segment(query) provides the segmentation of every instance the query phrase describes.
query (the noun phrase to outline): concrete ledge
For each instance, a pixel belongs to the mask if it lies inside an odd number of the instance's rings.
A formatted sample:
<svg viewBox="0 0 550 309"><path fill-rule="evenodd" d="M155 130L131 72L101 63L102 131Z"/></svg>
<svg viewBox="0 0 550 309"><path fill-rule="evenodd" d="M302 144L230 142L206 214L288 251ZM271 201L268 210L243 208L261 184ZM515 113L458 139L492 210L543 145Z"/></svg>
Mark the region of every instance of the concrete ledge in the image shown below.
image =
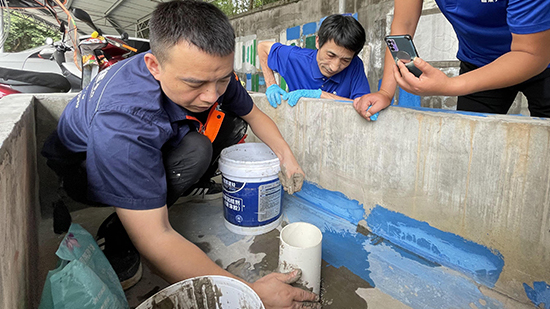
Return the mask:
<svg viewBox="0 0 550 309"><path fill-rule="evenodd" d="M40 292L37 288L42 285L37 281L38 249L38 181L36 163L35 119L32 96L20 95L11 95L0 100L0 213L2 217L0 224L0 254L2 261L0 268L0 308L37 308Z"/></svg>
<svg viewBox="0 0 550 309"><path fill-rule="evenodd" d="M532 286L537 281L547 281L550 276L550 139L550 120L518 116L488 115L437 110L391 107L381 113L377 122L367 122L357 114L350 103L315 99L301 99L293 109L284 102L276 110L271 107L263 94L252 94L254 100L260 109L276 121L283 135L295 153L306 174L306 178L326 189L340 192L363 205L366 219L376 205L428 224L436 229L458 235L468 240L499 252L504 258L504 268L495 285L496 290L524 302L529 302L522 283ZM359 224L368 227L365 220Z"/></svg>

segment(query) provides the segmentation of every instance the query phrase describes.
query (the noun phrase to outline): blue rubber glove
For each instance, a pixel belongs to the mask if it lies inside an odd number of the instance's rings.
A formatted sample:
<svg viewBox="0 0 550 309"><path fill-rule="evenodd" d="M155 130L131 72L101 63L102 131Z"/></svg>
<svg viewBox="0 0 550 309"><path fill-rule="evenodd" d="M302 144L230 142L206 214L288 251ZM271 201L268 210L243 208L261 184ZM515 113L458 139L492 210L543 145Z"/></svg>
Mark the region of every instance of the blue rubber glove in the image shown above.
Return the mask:
<svg viewBox="0 0 550 309"><path fill-rule="evenodd" d="M284 94L283 96L283 100L287 100L288 104L291 106L295 106L300 98L302 97L313 98L320 98L322 93L321 89L310 90L308 89L299 89L301 90L297 90Z"/></svg>
<svg viewBox="0 0 550 309"><path fill-rule="evenodd" d="M374 114L369 117L371 121L376 121L378 117L379 113L380 112L378 112ZM368 111L372 106L372 105L368 107L367 110Z"/></svg>
<svg viewBox="0 0 550 309"><path fill-rule="evenodd" d="M273 84L266 89L266 94L268 101L272 107L277 108L277 106L281 104L281 95L283 95L287 94L287 92L280 88L277 84Z"/></svg>

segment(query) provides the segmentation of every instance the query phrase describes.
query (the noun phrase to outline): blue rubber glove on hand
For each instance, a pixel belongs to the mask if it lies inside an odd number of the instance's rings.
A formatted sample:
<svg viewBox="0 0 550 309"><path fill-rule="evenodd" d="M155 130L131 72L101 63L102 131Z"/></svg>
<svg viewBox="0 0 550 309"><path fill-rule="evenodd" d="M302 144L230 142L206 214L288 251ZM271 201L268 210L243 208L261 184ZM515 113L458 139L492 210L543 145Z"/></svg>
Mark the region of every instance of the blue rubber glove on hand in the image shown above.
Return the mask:
<svg viewBox="0 0 550 309"><path fill-rule="evenodd" d="M280 88L277 84L273 84L266 89L266 94L268 101L273 108L277 108L277 106L281 104L281 95L283 95L287 94L287 92Z"/></svg>
<svg viewBox="0 0 550 309"><path fill-rule="evenodd" d="M315 98L320 98L322 93L321 89L310 90L306 89L299 89L301 90L297 90L284 94L283 96L283 100L287 100L289 105L291 106L295 106L300 98L302 97Z"/></svg>
<svg viewBox="0 0 550 309"><path fill-rule="evenodd" d="M378 117L379 113L380 112L378 112L374 114L369 117L371 121L376 121ZM367 110L368 111L372 106L372 105L368 107Z"/></svg>

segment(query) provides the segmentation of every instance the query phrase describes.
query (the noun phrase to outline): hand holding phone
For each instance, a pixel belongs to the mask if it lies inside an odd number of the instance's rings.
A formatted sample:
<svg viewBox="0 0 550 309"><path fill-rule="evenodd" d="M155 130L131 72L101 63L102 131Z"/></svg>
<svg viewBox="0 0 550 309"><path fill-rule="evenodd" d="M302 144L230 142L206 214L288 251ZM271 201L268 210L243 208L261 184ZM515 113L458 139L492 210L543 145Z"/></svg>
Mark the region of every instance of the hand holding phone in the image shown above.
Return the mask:
<svg viewBox="0 0 550 309"><path fill-rule="evenodd" d="M407 35L390 35L385 37L384 39L396 63L400 60L402 61L411 73L418 77L422 74L422 71L415 67L413 60L418 56L415 46L410 35L406 34Z"/></svg>

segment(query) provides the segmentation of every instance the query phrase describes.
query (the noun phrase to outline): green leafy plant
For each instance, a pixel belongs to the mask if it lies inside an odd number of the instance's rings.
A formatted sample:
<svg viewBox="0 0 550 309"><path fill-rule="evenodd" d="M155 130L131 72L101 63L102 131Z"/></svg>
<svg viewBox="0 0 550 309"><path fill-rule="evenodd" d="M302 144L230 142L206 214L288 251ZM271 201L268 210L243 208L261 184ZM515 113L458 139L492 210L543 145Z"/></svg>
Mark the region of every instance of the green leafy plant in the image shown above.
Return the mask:
<svg viewBox="0 0 550 309"><path fill-rule="evenodd" d="M231 16L243 13L260 7L267 4L279 1L280 0L215 0L210 3L215 5L223 11L226 15Z"/></svg>
<svg viewBox="0 0 550 309"><path fill-rule="evenodd" d="M57 28L52 26L47 26L43 23L39 23L28 17L16 11L10 11L10 18L11 21L8 38L4 44L4 52L17 52L43 45L45 44L45 40L48 36L55 41L60 40L61 35Z"/></svg>

